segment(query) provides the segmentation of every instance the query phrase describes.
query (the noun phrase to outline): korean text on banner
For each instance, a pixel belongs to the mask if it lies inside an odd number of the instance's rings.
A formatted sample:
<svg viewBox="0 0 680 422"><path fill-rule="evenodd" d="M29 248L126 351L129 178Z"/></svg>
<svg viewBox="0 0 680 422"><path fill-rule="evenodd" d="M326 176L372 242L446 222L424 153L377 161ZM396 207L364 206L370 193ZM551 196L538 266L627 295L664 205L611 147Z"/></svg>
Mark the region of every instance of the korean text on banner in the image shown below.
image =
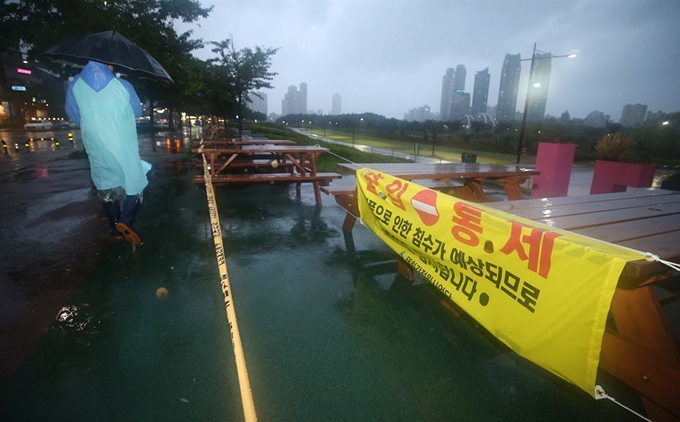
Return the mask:
<svg viewBox="0 0 680 422"><path fill-rule="evenodd" d="M496 337L520 355L574 384L593 395L605 323L617 282L626 262L645 259L642 253L539 224L474 203L467 202L370 169L357 171L358 202L361 220L408 263Z"/></svg>

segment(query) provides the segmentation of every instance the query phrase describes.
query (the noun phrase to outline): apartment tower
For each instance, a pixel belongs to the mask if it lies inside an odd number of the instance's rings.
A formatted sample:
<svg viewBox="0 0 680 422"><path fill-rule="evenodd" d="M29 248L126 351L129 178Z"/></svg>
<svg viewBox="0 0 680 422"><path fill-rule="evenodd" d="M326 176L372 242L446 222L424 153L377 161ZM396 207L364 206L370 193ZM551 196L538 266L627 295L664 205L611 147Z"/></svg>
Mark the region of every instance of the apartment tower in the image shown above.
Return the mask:
<svg viewBox="0 0 680 422"><path fill-rule="evenodd" d="M487 113L487 108L490 80L490 76L488 66L486 69L477 72L475 76L473 93L471 110L471 114L473 117L480 113Z"/></svg>
<svg viewBox="0 0 680 422"><path fill-rule="evenodd" d="M529 104L527 111L526 121L531 122L542 122L544 119L551 72L551 53L535 53L535 57L533 61L533 72L530 71L531 79L528 89L530 90L528 97Z"/></svg>
<svg viewBox="0 0 680 422"><path fill-rule="evenodd" d="M503 65L501 74L499 94L496 115L496 120L510 122L515 119L519 82L521 69L521 54L506 54Z"/></svg>

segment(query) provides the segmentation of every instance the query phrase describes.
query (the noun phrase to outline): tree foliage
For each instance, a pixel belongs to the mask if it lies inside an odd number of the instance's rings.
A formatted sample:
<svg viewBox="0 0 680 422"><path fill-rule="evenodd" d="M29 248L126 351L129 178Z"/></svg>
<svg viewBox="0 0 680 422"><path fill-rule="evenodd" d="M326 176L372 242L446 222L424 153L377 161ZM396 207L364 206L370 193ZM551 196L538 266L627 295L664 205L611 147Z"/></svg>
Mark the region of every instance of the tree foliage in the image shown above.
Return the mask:
<svg viewBox="0 0 680 422"><path fill-rule="evenodd" d="M213 7L205 8L196 0L39 0L15 2L4 0L1 4L0 50L18 46L19 41L30 59L41 62L44 67L65 76L77 73L78 69L51 62L40 53L69 37L111 30L115 30L150 53L164 67L174 80L174 84L146 79L133 81L141 99L175 110L225 117L238 115L241 119L248 111L245 106L250 92L265 88L272 88L271 82L276 73L270 72L271 59L278 49L258 47L236 50L231 39L220 42L211 42L217 57L206 62L193 57L192 52L204 46L203 40L192 38L192 32L177 33L174 26L175 21L192 22L208 16Z"/></svg>
<svg viewBox="0 0 680 422"><path fill-rule="evenodd" d="M189 52L202 46L201 40L190 40L190 32L177 35L173 22L178 19L188 23L207 17L212 8L203 8L197 0L42 0L23 1L13 5L4 0L2 7L12 14L4 15L3 22L12 24L9 28L2 27L3 39L8 38L20 39L30 58L41 60L39 54L59 41L73 36L112 30L116 30L149 52L164 66L171 66L171 59L179 52ZM5 33L10 28L12 33Z"/></svg>
<svg viewBox="0 0 680 422"><path fill-rule="evenodd" d="M271 81L277 73L270 72L272 56L277 52L279 48L264 48L256 46L254 50L250 48L244 48L240 50L236 50L231 39L218 42L210 42L215 47L211 50L218 56L210 60L225 77L228 83L227 89L235 102L237 119L239 126L239 133L242 133L242 121L245 109L245 102L250 101L248 94L254 91L265 88L272 88Z"/></svg>
<svg viewBox="0 0 680 422"><path fill-rule="evenodd" d="M166 105L178 107L184 103L186 94L195 90L193 83L197 65L191 52L203 46L202 40L191 38L192 32L177 33L174 26L174 21L192 22L208 16L213 7L205 8L196 0L36 0L13 3L3 0L2 5L2 20L0 50L15 46L19 43L27 52L29 60L37 61L54 72L67 75L77 73L78 69L53 63L39 54L61 41L70 37L111 30L117 31L147 51L165 68L175 81L173 85L149 80L138 81L135 84L142 98L153 101L161 98Z"/></svg>

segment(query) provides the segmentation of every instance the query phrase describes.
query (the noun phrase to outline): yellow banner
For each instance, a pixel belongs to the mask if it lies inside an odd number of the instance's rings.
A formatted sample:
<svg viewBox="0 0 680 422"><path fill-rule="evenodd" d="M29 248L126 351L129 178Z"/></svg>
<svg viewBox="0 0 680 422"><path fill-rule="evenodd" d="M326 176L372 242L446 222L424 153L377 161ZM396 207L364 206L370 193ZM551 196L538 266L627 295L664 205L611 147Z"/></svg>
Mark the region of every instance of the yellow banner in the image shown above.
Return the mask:
<svg viewBox="0 0 680 422"><path fill-rule="evenodd" d="M593 396L605 322L619 277L626 262L645 259L641 253L539 224L474 203L467 202L370 169L362 169L356 173L360 219L409 264L491 333L517 353L553 373L575 384Z"/></svg>

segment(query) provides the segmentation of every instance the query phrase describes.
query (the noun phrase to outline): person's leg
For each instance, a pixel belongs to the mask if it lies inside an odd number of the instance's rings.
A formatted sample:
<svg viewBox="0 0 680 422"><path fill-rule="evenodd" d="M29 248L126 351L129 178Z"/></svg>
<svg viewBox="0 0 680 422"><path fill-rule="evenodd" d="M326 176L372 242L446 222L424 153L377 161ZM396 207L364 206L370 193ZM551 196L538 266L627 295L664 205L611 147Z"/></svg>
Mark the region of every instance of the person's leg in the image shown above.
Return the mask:
<svg viewBox="0 0 680 422"><path fill-rule="evenodd" d="M119 194L116 189L108 189L106 190L98 190L97 194L102 202L102 205L109 222L110 230L110 234L117 240L123 238L123 234L116 229L116 225L121 221L121 210L120 203L118 199Z"/></svg>
<svg viewBox="0 0 680 422"><path fill-rule="evenodd" d="M116 224L116 228L125 238L128 242L134 245L142 244L142 241L139 235L134 229L133 224L136 216L142 204L143 197L142 193L135 195L126 195L123 203L121 221Z"/></svg>

